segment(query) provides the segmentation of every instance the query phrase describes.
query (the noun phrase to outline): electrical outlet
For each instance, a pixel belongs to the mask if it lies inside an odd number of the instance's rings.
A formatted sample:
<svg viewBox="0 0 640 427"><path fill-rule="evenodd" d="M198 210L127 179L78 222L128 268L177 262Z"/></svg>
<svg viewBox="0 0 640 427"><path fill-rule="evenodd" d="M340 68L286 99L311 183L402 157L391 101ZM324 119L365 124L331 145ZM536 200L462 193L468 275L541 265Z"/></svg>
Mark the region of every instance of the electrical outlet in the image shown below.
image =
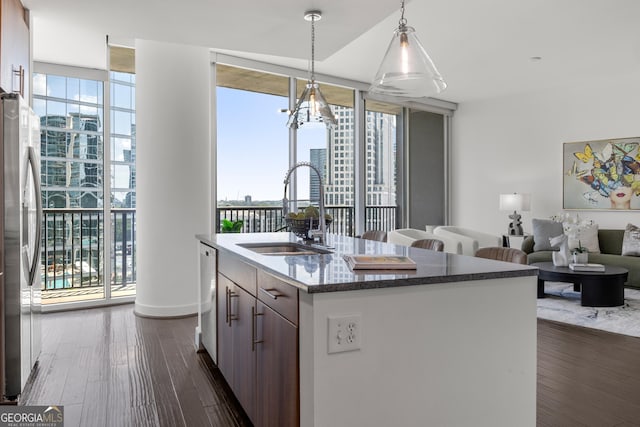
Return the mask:
<svg viewBox="0 0 640 427"><path fill-rule="evenodd" d="M362 321L360 313L351 315L337 316L328 316L328 353L335 353L356 350L360 349L362 330Z"/></svg>

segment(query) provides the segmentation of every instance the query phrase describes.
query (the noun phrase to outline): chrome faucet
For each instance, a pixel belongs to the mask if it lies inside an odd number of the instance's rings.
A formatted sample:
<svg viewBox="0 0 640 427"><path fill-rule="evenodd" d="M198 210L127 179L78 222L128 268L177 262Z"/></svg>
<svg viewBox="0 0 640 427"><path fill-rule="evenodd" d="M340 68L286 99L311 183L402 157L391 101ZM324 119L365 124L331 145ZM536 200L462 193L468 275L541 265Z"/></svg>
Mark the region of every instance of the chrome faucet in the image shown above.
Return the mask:
<svg viewBox="0 0 640 427"><path fill-rule="evenodd" d="M320 237L320 245L327 245L326 221L325 218L324 195L324 185L320 171L315 166L308 162L299 162L293 166L287 171L284 182L283 212L283 216L287 217L288 211L287 188L290 178L293 171L299 167L304 166L308 167L316 173L320 182L319 197L319 211L320 209L319 227L314 230L313 228L309 230L309 237L311 238ZM313 224L311 224L312 228Z"/></svg>

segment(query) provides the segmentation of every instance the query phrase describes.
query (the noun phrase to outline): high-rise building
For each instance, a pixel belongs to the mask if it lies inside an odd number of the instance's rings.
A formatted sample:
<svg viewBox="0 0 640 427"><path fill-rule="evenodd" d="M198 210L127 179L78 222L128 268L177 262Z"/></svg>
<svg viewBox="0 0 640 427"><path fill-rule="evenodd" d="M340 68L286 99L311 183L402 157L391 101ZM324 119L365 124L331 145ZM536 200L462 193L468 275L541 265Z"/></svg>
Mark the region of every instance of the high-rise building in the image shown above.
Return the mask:
<svg viewBox="0 0 640 427"><path fill-rule="evenodd" d="M366 115L367 128L366 141L367 147L366 166L367 172L366 176L367 182L366 204L372 206L396 206L396 116L387 113L368 111Z"/></svg>
<svg viewBox="0 0 640 427"><path fill-rule="evenodd" d="M310 161L311 165L317 168L322 177L322 181L326 183L327 171L327 151L326 147L321 149L310 149ZM316 173L310 170L309 183L310 187L309 192L311 202L319 200L320 194L320 181Z"/></svg>
<svg viewBox="0 0 640 427"><path fill-rule="evenodd" d="M130 208L136 208L136 139L136 125L132 123L131 128L131 150L130 148L129 153L125 158L125 162L128 162L129 172L129 192L127 192L125 199L125 207Z"/></svg>
<svg viewBox="0 0 640 427"><path fill-rule="evenodd" d="M396 115L379 112L366 111L366 204L372 206L396 206L396 178L395 167L396 145ZM354 206L355 179L354 172L355 163L354 152L354 109L338 106L331 106L338 123L330 132L325 157L327 176L325 180L326 186L326 201L328 205L341 206ZM309 191L314 191L313 183Z"/></svg>
<svg viewBox="0 0 640 427"><path fill-rule="evenodd" d="M102 168L103 148L99 130L101 126L99 116L95 115L79 113L70 113L66 116L58 115L48 115L41 117L41 149L42 159L41 172L43 188L43 205L49 208L95 208L100 206L102 195Z"/></svg>

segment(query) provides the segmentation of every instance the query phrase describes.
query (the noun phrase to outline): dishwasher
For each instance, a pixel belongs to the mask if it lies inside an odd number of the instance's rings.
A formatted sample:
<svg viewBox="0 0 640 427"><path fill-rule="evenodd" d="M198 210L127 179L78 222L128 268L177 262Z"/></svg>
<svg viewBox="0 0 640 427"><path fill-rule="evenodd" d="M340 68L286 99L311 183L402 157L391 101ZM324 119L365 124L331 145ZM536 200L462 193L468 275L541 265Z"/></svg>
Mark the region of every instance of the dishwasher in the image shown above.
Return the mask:
<svg viewBox="0 0 640 427"><path fill-rule="evenodd" d="M199 293L198 325L199 333L196 329L196 336L200 335L199 346L205 348L215 363L217 363L216 327L216 250L205 244L199 243Z"/></svg>

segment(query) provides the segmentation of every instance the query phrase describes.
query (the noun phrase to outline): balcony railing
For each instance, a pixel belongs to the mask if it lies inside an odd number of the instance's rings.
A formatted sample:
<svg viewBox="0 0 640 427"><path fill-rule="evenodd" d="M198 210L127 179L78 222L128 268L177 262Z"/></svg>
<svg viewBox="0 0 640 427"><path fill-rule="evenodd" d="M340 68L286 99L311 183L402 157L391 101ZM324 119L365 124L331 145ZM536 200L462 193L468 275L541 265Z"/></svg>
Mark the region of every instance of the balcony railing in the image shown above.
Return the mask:
<svg viewBox="0 0 640 427"><path fill-rule="evenodd" d="M111 209L111 235L108 239L109 254L104 254L104 212L100 209L44 209L43 228L43 241L41 256L41 267L43 291L73 288L102 287L105 261L109 263L111 272L109 281L111 285L124 285L136 283L136 212L132 209Z"/></svg>
<svg viewBox="0 0 640 427"><path fill-rule="evenodd" d="M270 232L287 231L283 220L281 207L237 206L239 207L221 207L216 210L218 229L219 233L222 219L233 221L241 220L244 222L241 232ZM367 206L365 222L367 231L373 229L388 231L395 229L396 220L395 216L396 212L396 206ZM345 206L327 206L325 211L334 218L328 230L332 233L353 236L355 232L355 211L353 207Z"/></svg>
<svg viewBox="0 0 640 427"><path fill-rule="evenodd" d="M377 230L390 231L396 229L396 206L365 206L365 230Z"/></svg>
<svg viewBox="0 0 640 427"><path fill-rule="evenodd" d="M104 286L103 276L106 262L110 267L110 278L108 282L111 286L135 284L137 278L136 257L136 211L132 209L112 209L110 214L111 234L107 239L108 254L104 250L104 212L100 209L44 209L43 232L43 243L41 257L41 268L43 291L74 288L96 288ZM224 219L244 221L242 232L267 232L286 231L281 207L224 207L217 210L217 225ZM327 206L326 211L334 218L328 231L332 233L353 236L355 231L355 212L353 207L339 206ZM366 206L366 229L375 229L389 231L395 228L396 207L392 206Z"/></svg>

